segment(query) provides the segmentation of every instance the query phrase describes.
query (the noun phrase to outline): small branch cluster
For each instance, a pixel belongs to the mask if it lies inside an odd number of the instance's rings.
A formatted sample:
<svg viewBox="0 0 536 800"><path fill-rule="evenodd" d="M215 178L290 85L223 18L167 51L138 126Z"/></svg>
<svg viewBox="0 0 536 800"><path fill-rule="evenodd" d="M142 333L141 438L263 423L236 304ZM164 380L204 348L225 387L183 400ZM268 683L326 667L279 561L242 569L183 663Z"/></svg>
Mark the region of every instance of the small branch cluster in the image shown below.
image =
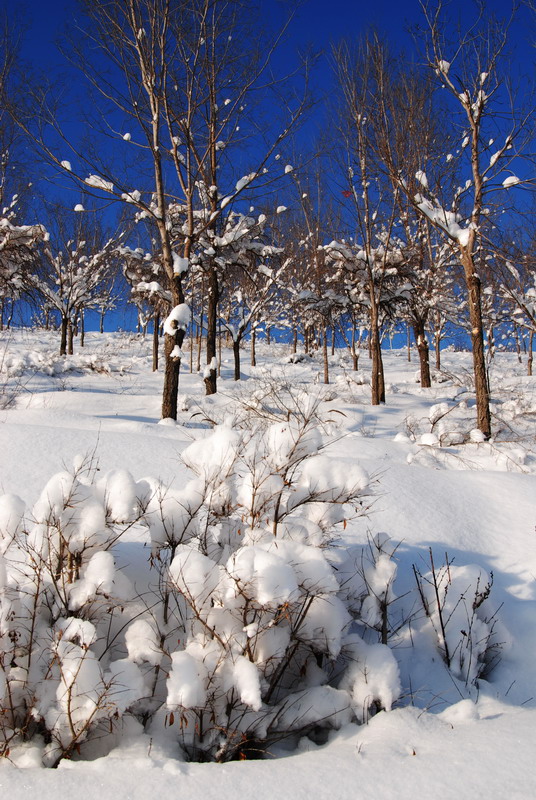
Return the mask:
<svg viewBox="0 0 536 800"><path fill-rule="evenodd" d="M446 665L455 677L467 686L474 684L488 673L497 659L501 647L496 635L496 612L490 613L488 601L493 583L493 574L488 575L479 567L472 565L457 567L446 556L444 564L437 568L430 548L430 570L423 575L417 567L413 567L418 590L423 608L436 635L438 646Z"/></svg>

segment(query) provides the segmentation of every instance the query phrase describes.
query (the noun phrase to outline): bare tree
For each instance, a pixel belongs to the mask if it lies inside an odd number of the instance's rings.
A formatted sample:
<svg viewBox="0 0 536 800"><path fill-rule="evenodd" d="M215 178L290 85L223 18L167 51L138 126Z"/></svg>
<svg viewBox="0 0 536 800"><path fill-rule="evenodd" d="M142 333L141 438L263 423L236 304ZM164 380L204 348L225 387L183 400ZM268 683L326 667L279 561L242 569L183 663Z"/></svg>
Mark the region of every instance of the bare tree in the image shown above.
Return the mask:
<svg viewBox="0 0 536 800"><path fill-rule="evenodd" d="M78 318L89 308L98 308L107 294L110 279L117 267L118 242L116 238L105 238L100 230L93 224L90 229L86 222L71 212L71 226L66 213L60 215L55 208L53 215L57 219L41 249L41 264L25 279L28 290L37 292L51 310L59 315L61 332L60 355L73 353L73 333Z"/></svg>
<svg viewBox="0 0 536 800"><path fill-rule="evenodd" d="M481 248L485 247L491 223L492 195L522 183L513 168L530 136L529 128L530 114L521 115L515 111L506 78L500 73L514 11L507 21L493 21L482 4L478 7L476 20L462 29L456 29L445 20L445 10L442 2L423 5L426 28L426 58L428 66L437 82L451 97L450 112L451 124L458 124L461 136L456 149L449 149L443 154L450 160L456 159L459 172L463 175L460 186L433 185L427 174L428 165L425 158L416 173L410 175L392 147L385 147L383 157L392 179L421 215L437 228L456 253L463 270L469 315L477 409L477 425L487 438L492 434L482 315L482 289L478 266ZM376 97L379 120L383 126L382 138L387 144L392 138L393 124L385 94L380 90ZM414 178L420 183L418 191L414 191ZM503 103L511 111L505 115Z"/></svg>
<svg viewBox="0 0 536 800"><path fill-rule="evenodd" d="M95 108L101 118L92 121L94 137L99 134L115 141L128 162L137 159L136 169L119 167L122 154L91 142L82 148L67 141L54 104L44 92L36 100L33 117L20 123L55 166L101 199L110 197L130 204L140 218L149 218L158 233L162 264L174 309L185 303L184 277L199 238L210 230L216 236L221 213L247 189L264 181L269 158L302 115L306 93L284 102L285 116L277 126L267 126L273 137L259 135L258 121L251 113L257 96L278 91L279 83L270 74L270 60L286 26L261 45L253 25L251 4L237 0L187 0L178 4L163 0L120 0L84 2L84 37L78 37L70 57L82 69L96 94ZM161 416L176 418L181 345L186 331L172 319L166 329L165 346L166 360ZM207 358L210 366L215 355L215 322L219 290L217 271L209 267L206 278L208 327ZM180 208L183 216L179 237L173 243L170 236L169 207ZM242 154L235 165L227 155L233 144L240 145ZM249 149L249 165L244 167L248 141L255 133L258 143ZM215 391L215 372L209 368L207 391ZM61 154L61 147L70 149L70 159Z"/></svg>
<svg viewBox="0 0 536 800"><path fill-rule="evenodd" d="M373 61L370 56L370 43L366 41L356 52L346 44L340 45L334 52L335 69L343 105L339 121L342 145L340 160L343 175L343 196L347 199L355 228L354 247L339 243L332 250L332 256L351 265L351 271L358 273L365 293L369 313L370 347L372 359L372 405L385 402L385 386L380 331L382 296L393 276L393 270L403 264L390 245L395 235L395 225L398 209L397 192L386 191L380 184L374 149L374 131L373 118L376 112L374 95L371 89L375 78Z"/></svg>

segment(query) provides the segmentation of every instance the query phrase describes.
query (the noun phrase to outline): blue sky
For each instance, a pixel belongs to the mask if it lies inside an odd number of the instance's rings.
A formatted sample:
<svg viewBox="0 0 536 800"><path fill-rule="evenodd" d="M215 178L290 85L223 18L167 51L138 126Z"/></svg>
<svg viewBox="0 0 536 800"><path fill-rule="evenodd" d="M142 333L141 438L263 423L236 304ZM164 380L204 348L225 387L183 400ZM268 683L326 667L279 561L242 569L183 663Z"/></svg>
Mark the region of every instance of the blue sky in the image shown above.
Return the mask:
<svg viewBox="0 0 536 800"><path fill-rule="evenodd" d="M302 44L309 41L319 48L332 39L357 36L372 24L383 30L394 43L407 41L405 32L407 25L419 22L422 18L419 0L306 0L298 14L292 30L292 39ZM55 60L54 40L76 9L76 0L2 0L1 4L15 20L31 24L26 38L25 55L44 66L51 60ZM508 15L511 5L510 0L486 0L485 7L500 16ZM470 13L473 6L470 0L454 0L448 4L454 17L461 13L462 18ZM267 19L280 14L285 5L273 0L260 0L260 8L267 13ZM532 34L521 21L516 30L516 43L526 48Z"/></svg>
<svg viewBox="0 0 536 800"><path fill-rule="evenodd" d="M424 22L419 0L305 0L289 30L288 38L277 59L284 68L286 59L291 63L296 49L311 45L314 50L329 52L330 44L344 38L357 39L372 26L385 34L395 50L399 48L412 49L412 41L407 27ZM27 28L23 42L23 56L31 63L37 78L66 65L55 44L70 26L78 8L75 0L0 0L0 6L6 9L11 20L22 28ZM534 18L525 6L513 28L511 41L516 73L533 72L536 58ZM268 24L276 25L279 18L283 19L286 3L275 0L257 0ZM453 0L448 5L451 16L465 22L474 14L475 5L469 0ZM315 75L315 83L320 90L329 86L329 69L327 59L320 59ZM485 8L501 17L507 16L511 7L509 0L486 0Z"/></svg>
<svg viewBox="0 0 536 800"><path fill-rule="evenodd" d="M285 59L292 61L296 49L311 45L315 51L329 52L330 42L337 42L343 37L356 39L372 26L385 35L395 50L400 48L410 51L413 43L408 28L424 21L419 0L305 0L291 26L286 44L277 55L284 67ZM6 8L9 16L27 30L24 35L23 54L32 64L37 73L64 66L64 62L56 47L56 42L69 27L77 8L77 0L0 0L0 7ZM523 6L511 31L512 52L518 74L533 70L536 57L534 15ZM277 20L284 18L288 4L285 0L257 0L262 13L266 12L267 24L277 24ZM462 24L473 16L476 5L472 0L452 0L444 4L453 20L461 19ZM511 8L511 0L484 0L485 10L500 17L507 17ZM327 59L321 57L315 76L317 84L324 89L328 83L329 69Z"/></svg>
<svg viewBox="0 0 536 800"><path fill-rule="evenodd" d="M329 46L329 40L337 40L344 36L358 36L371 24L388 33L389 38L398 41L405 39L404 31L408 22L415 22L419 15L419 5L417 0L377 0L373 2L362 0L308 0L304 4L292 26L289 44L312 44L317 50ZM25 36L24 55L38 67L45 69L51 65L60 64L61 60L55 51L55 41L76 10L76 0L3 0L3 4L13 19L30 26ZM269 19L282 15L281 4L274 0L261 0L262 12L265 8Z"/></svg>

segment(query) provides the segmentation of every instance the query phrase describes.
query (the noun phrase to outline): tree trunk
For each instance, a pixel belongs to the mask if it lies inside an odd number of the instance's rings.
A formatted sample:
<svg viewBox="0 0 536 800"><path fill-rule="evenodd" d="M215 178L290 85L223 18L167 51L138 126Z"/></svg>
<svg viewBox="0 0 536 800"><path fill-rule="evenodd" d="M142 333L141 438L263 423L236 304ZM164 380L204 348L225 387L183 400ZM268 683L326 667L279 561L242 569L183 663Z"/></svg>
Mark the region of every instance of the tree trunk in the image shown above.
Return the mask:
<svg viewBox="0 0 536 800"><path fill-rule="evenodd" d="M202 342L203 338L203 332L202 323L198 327L197 355L196 371L199 373L201 369Z"/></svg>
<svg viewBox="0 0 536 800"><path fill-rule="evenodd" d="M531 330L529 334L528 360L527 364L528 376L533 376L533 348L534 330Z"/></svg>
<svg viewBox="0 0 536 800"><path fill-rule="evenodd" d="M420 382L422 388L431 388L431 380L429 360L429 348L425 332L424 324L421 320L413 322L413 329L419 357L420 367Z"/></svg>
<svg viewBox="0 0 536 800"><path fill-rule="evenodd" d="M358 367L359 355L356 346L356 329L355 324L352 324L352 329L351 350L353 371L357 371Z"/></svg>
<svg viewBox="0 0 536 800"><path fill-rule="evenodd" d="M328 347L328 343L327 328L325 327L323 331L323 376L324 384L329 384L329 368Z"/></svg>
<svg viewBox="0 0 536 800"><path fill-rule="evenodd" d="M232 345L234 360L234 380L238 382L241 378L240 367L240 339L235 339L237 340L233 340L233 345Z"/></svg>
<svg viewBox="0 0 536 800"><path fill-rule="evenodd" d="M99 329L100 334L104 334L104 326L105 310L103 309L100 314Z"/></svg>
<svg viewBox="0 0 536 800"><path fill-rule="evenodd" d="M72 356L74 351L73 349L74 331L74 327L70 318L67 323L67 332L68 338L67 349L67 353Z"/></svg>
<svg viewBox="0 0 536 800"><path fill-rule="evenodd" d="M218 320L218 330L217 343L218 347L217 370L217 376L220 377L221 375L222 353L222 339L221 324L221 320Z"/></svg>
<svg viewBox="0 0 536 800"><path fill-rule="evenodd" d="M437 370L441 370L441 356L440 349L441 335L440 331L436 329L435 338L435 365Z"/></svg>
<svg viewBox="0 0 536 800"><path fill-rule="evenodd" d="M179 331L175 335L165 334L164 347L165 360L164 383L164 387L162 403L162 419L177 419L177 403L180 367L180 358L170 357L177 343L177 338Z"/></svg>
<svg viewBox="0 0 536 800"><path fill-rule="evenodd" d="M297 350L298 336L298 332L297 327L294 327L293 330L292 349L292 353L296 354Z"/></svg>
<svg viewBox="0 0 536 800"><path fill-rule="evenodd" d="M177 402L180 370L181 362L180 358L171 356L176 346L181 349L185 336L185 330L177 329L174 334L164 333L164 346L165 364L161 414L163 419L177 419ZM173 306L180 305L185 301L182 287L182 280L180 275L174 275L171 284L172 302Z"/></svg>
<svg viewBox="0 0 536 800"><path fill-rule="evenodd" d="M193 308L192 306L191 321L191 325L190 348L190 356L189 360L190 364L190 374L193 374L193 364L194 342L195 342L194 335L194 323ZM197 336L197 330L196 333Z"/></svg>
<svg viewBox="0 0 536 800"><path fill-rule="evenodd" d="M411 363L411 328L409 322L407 325L407 361Z"/></svg>
<svg viewBox="0 0 536 800"><path fill-rule="evenodd" d="M379 405L385 402L385 389L383 365L380 336L378 321L378 311L375 299L371 294L372 302L370 312L371 321L370 340L370 351L372 359L372 370L371 389L372 397L371 401L372 405Z"/></svg>
<svg viewBox="0 0 536 800"><path fill-rule="evenodd" d="M82 309L80 312L80 346L82 349L85 345L85 319L84 312Z"/></svg>
<svg viewBox="0 0 536 800"><path fill-rule="evenodd" d="M518 326L514 325L514 337L516 345L516 351L519 364L523 363L522 362L521 349Z"/></svg>
<svg viewBox="0 0 536 800"><path fill-rule="evenodd" d="M463 255L462 262L464 267L468 291L469 310L474 374L477 412L477 425L487 439L491 436L491 419L489 401L489 388L486 368L481 303L481 281L475 272L472 257Z"/></svg>
<svg viewBox="0 0 536 800"><path fill-rule="evenodd" d="M60 355L66 355L67 351L67 337L68 321L67 317L62 317L61 324L60 352Z"/></svg>
<svg viewBox="0 0 536 800"><path fill-rule="evenodd" d="M155 312L153 323L153 331L152 354L152 370L153 372L158 370L159 362L159 338L160 316L159 312Z"/></svg>
<svg viewBox="0 0 536 800"><path fill-rule="evenodd" d="M251 366L254 367L256 366L256 329L252 327L251 336Z"/></svg>
<svg viewBox="0 0 536 800"><path fill-rule="evenodd" d="M216 394L217 390L217 370L216 366L217 344L217 314L219 295L219 289L217 273L215 268L211 267L208 276L207 319L207 338L206 343L207 365L204 379L206 395Z"/></svg>

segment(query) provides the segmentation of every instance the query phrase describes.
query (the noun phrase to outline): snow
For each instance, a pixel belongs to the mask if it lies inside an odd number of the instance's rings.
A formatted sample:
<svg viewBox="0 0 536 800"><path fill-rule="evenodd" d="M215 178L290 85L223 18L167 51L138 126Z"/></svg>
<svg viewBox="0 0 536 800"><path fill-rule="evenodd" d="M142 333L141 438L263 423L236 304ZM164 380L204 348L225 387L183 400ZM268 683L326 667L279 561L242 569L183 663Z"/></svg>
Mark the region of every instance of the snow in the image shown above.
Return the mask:
<svg viewBox="0 0 536 800"><path fill-rule="evenodd" d="M510 175L504 180L502 184L504 188L508 188L515 185L519 184L521 181L518 177L514 175Z"/></svg>
<svg viewBox="0 0 536 800"><path fill-rule="evenodd" d="M163 328L165 333L172 336L174 335L177 329L186 330L191 320L191 314L189 306L183 303L173 308L167 318L165 319Z"/></svg>
<svg viewBox="0 0 536 800"><path fill-rule="evenodd" d="M188 272L189 266L189 259L184 257L179 256L176 252L172 252L173 262L173 268L174 274L183 274Z"/></svg>
<svg viewBox="0 0 536 800"><path fill-rule="evenodd" d="M141 192L138 190L133 190L129 192L120 194L122 199L129 203L138 203L141 198Z"/></svg>
<svg viewBox="0 0 536 800"><path fill-rule="evenodd" d="M386 377L391 387L385 407L371 407L367 382L335 381L353 374L340 352L330 364L334 381L320 407L339 421L335 436L327 435L325 426L314 428L296 455L304 458L293 502L306 490L334 498L335 487L361 486L369 515L340 520L336 547L315 548L300 539L269 538L250 543L222 562L193 550L189 522L208 478L221 476L220 502L252 503L252 485L238 480L245 465L236 457L248 435L236 424L237 391L223 350L221 395L204 401L201 376L182 371L180 391L195 399L192 412L181 411L176 425L158 425L162 374L150 372L150 340L88 333L87 351L54 367L57 334L41 331L2 332L2 381L16 392L14 404L2 410L0 487L0 603L13 600L12 543L25 517L32 517L31 540L37 544L52 508L73 554L90 538L81 572L69 592L69 608L59 619L47 643L63 664L36 699L57 739L47 749L35 739L12 751L0 766L3 792L15 800L34 793L45 800L77 792L90 800L175 792L177 785L192 800L216 796L227 800L241 794L271 800L283 792L301 800L326 793L345 800L360 794L380 800L414 800L415 796L529 798L536 794L532 755L536 721L533 665L536 658L534 516L536 488L536 454L532 438L536 385L511 354L497 354L490 368L493 399L507 423L518 426L526 418L528 435L518 441L485 441L475 428L473 397L460 383L471 365L470 353L443 352L447 380L421 391L403 352L385 352ZM198 626L215 625L231 634L233 603L241 616L244 591L283 616L287 604L314 587L316 594L302 631L304 641L325 634L325 651L332 657L341 648L352 664L337 688L318 681L318 665L309 665L303 679L309 684L289 695L277 713L290 730L332 719L323 742L306 737L271 746L271 758L219 765L187 763L177 744L178 729L192 730L195 720L180 715L204 701L216 681L223 698L235 691L245 714L262 713L263 687L256 664L238 652L224 671L217 668L218 647L200 643ZM215 591L210 620L190 620L195 638L185 649L176 638L168 654L159 646L164 622L145 594L150 555L157 564L166 535L158 512L173 523L178 542L170 574L176 588L202 599ZM269 373L294 386L304 411L323 393L315 381L322 370L321 360L282 364L289 352L274 344L258 353L259 367L244 367L248 397ZM147 733L126 709L148 690L158 668L167 689L167 722ZM104 732L114 729L108 744L81 740L80 750L54 770L43 769L69 734L68 712L75 729L92 713ZM254 446L267 449L269 467L280 468L297 443L295 429L285 420L274 424ZM265 629L261 639L253 614L235 635L259 644L257 658L267 660L286 649L288 630L281 623ZM394 622L402 624L397 647L386 646L376 635L385 601ZM429 550L433 550L452 668L446 669ZM490 635L499 646L496 668L472 684ZM408 634L402 620L419 605L412 565L416 565L431 615L416 614ZM347 607L341 596L351 598L366 625L345 634ZM93 655L109 635L123 636L123 653ZM308 532L322 518L318 507L304 520L290 504L286 509ZM102 630L97 608L106 605L115 608L111 634ZM107 551L110 518L124 532ZM492 578L494 586L472 615L473 605ZM92 454L93 464L77 458L77 480L70 465L79 453ZM146 522L135 522L139 502L145 506ZM264 483L259 504L277 489ZM76 609L85 602L93 613L80 618ZM89 364L105 362L109 371L97 373ZM367 379L370 370L364 353L359 364ZM455 432L462 433L458 444L444 444ZM0 669L0 691L5 685L6 663ZM204 417L221 422L212 432ZM226 547L223 529L219 528L219 547ZM374 701L389 710L374 714ZM85 499L78 511L69 499ZM238 536L245 537L248 522L242 522ZM186 321L184 308L173 319Z"/></svg>
<svg viewBox="0 0 536 800"><path fill-rule="evenodd" d="M77 212L81 212L85 211L84 205L79 203L74 206L74 211Z"/></svg>
<svg viewBox="0 0 536 800"><path fill-rule="evenodd" d="M456 232L456 237L461 246L465 247L468 245L470 233L470 228L459 228Z"/></svg>
<svg viewBox="0 0 536 800"><path fill-rule="evenodd" d="M94 188L100 189L109 192L113 192L114 188L112 183L97 175L91 174L86 178L84 182L88 185Z"/></svg>
<svg viewBox="0 0 536 800"><path fill-rule="evenodd" d="M237 193L241 191L253 181L257 175L256 171L244 176L236 183L235 190Z"/></svg>
<svg viewBox="0 0 536 800"><path fill-rule="evenodd" d="M423 171L419 170L420 171L417 171L415 176L416 178L421 184L424 188L428 188L428 180L426 175Z"/></svg>

